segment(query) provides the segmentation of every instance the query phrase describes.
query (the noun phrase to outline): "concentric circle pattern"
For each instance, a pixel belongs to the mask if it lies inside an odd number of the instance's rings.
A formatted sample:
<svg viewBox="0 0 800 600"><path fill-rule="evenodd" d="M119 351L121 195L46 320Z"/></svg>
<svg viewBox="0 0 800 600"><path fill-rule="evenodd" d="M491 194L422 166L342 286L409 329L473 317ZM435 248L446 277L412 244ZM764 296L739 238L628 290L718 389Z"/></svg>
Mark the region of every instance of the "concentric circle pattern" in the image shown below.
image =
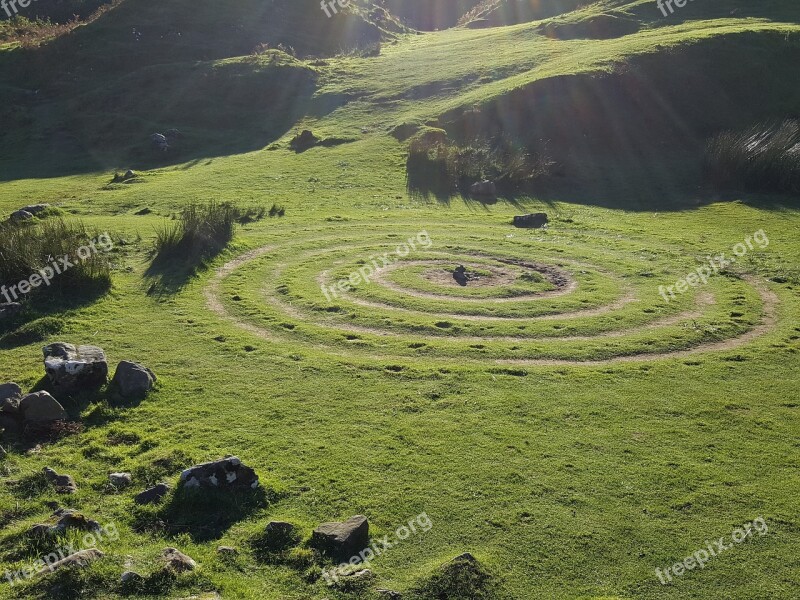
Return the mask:
<svg viewBox="0 0 800 600"><path fill-rule="evenodd" d="M704 257L657 242L573 229L529 232L496 226L426 224L422 232L409 231L407 225L346 224L289 233L235 259L218 269L206 290L208 307L252 334L276 342L321 350L349 361L424 358L429 361L532 365L578 365L650 360L737 348L765 333L774 325L777 299L762 280L730 267L674 295L659 292L696 269Z"/></svg>

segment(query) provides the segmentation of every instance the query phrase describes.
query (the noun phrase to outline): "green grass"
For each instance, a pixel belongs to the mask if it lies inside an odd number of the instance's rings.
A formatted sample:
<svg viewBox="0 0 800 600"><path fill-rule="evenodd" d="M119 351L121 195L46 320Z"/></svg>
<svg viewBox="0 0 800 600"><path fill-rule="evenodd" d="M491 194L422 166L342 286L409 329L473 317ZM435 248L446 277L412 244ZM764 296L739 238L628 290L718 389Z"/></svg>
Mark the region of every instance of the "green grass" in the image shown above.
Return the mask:
<svg viewBox="0 0 800 600"><path fill-rule="evenodd" d="M44 386L40 346L53 341L96 344L107 350L112 370L121 359L139 361L159 375L158 387L136 406L109 404L105 392L66 403L85 430L34 450L11 430L2 434L9 456L0 460L0 570L21 568L41 551L23 536L32 524L48 520L52 501L119 528L120 539L99 544L107 557L81 574L11 587L0 582L0 598L183 598L215 591L225 598L308 600L376 599L375 588L395 589L415 600L434 600L435 596L505 599L793 599L799 591L797 457L800 330L800 215L792 198L686 188L657 209L640 198L665 195L654 174L623 161L616 171L630 181L626 193L599 198L605 153L591 152L597 180L566 180L566 194L522 196L483 206L457 197L423 202L406 190L407 144L388 135L398 125L458 117L476 105L488 113L519 93L539 95L552 77L579 75L576 91L596 76L636 70L675 90L666 100L701 138L704 111L687 112L693 98L708 99L716 88L692 88L672 78L694 57L715 54L694 73L749 76L770 92L761 104L707 115L710 130L730 119L745 129L758 112L798 110L789 75L800 29L787 3L764 3L737 18L696 1L672 21L642 16L654 3L625 3L642 27L637 33L612 39L547 39L542 22L401 36L373 58L341 57L309 62L276 52L275 58L242 56L222 26L203 38L215 13L225 24L247 15L252 2L233 15L204 2L182 13L187 34L171 64L153 64L161 49L132 50L117 29L163 17L162 8L128 0L111 21L100 20L60 46L89 61L76 66L83 87L40 104L19 102L19 79L0 89L1 105L33 129L7 132L1 154L0 212L43 201L115 239L111 291L80 306L50 306L51 313L28 315L0 340L0 376L30 389ZM256 216L285 208L283 219L243 219L233 239L207 265L154 294L147 272L160 226L187 207L208 201L233 203ZM378 539L424 511L434 527L397 545L370 565L376 577L360 591L329 589L319 577L324 566L306 546L317 524L365 513ZM190 497L175 489L182 468L234 453L261 475L262 494L234 498ZM114 170L137 165L132 138L111 135L117 105L147 134L174 125L196 142L189 155L145 165L132 184L110 184ZM403 256L381 282L358 285L331 304L318 286L344 277L425 230L433 243ZM662 587L655 573L761 515L770 529ZM762 229L770 246L753 248L724 273L666 303L657 291ZM509 272L509 279L496 287L442 285L430 272L469 263L482 273ZM300 546L277 559L262 552L263 530L272 519L297 525ZM291 74L314 78L314 90L272 112L258 101ZM564 295L528 296L552 290L552 284L524 280L521 262L557 267L577 285ZM197 560L199 571L174 578L159 575L158 554L171 545ZM45 465L74 476L80 488L74 497L59 497L37 475ZM303 127L320 137L354 141L294 154L287 143ZM163 504L137 508L132 495L161 480L173 486ZM664 171L691 182L683 168L701 169L700 155L662 155ZM80 153L72 153L56 126L80 107ZM512 215L543 211L551 217L545 231L512 228ZM166 73L163 106L138 83ZM140 590L124 590L118 576L129 567L148 578ZM464 572L444 565L465 551L474 554L481 567ZM107 484L111 471L131 471L135 484L121 492ZM575 104L594 114L622 115L596 98ZM109 63L132 64L137 52L150 56L138 67L109 75ZM240 555L227 559L215 552L218 545L236 546ZM130 100L113 100L123 89L142 94Z"/></svg>

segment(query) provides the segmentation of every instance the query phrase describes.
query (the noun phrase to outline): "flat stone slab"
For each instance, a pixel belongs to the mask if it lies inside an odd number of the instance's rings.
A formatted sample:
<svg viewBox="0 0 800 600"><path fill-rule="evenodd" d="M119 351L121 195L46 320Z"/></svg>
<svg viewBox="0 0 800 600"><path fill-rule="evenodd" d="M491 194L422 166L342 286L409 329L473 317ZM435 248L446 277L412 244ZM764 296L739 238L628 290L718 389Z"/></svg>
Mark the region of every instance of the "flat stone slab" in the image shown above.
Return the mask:
<svg viewBox="0 0 800 600"><path fill-rule="evenodd" d="M78 391L86 389L97 389L106 383L108 378L108 366L105 352L99 347L87 345L77 346L59 341L43 348L45 370L51 382L59 389L70 392Z"/></svg>

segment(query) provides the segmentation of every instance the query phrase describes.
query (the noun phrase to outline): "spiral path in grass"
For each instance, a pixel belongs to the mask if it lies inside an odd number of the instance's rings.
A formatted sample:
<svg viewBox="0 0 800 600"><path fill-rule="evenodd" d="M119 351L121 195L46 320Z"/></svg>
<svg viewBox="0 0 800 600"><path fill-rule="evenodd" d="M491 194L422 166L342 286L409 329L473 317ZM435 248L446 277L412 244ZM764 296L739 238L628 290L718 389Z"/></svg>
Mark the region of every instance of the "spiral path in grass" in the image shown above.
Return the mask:
<svg viewBox="0 0 800 600"><path fill-rule="evenodd" d="M382 360L402 365L404 360L423 359L428 362L527 365L588 365L664 359L739 348L768 332L775 326L778 298L760 278L734 270L722 272L666 301L660 290L697 269L702 255L654 241L575 229L530 231L501 226L458 226L427 223L417 231L405 224L345 224L284 234L218 268L205 291L208 308L251 334L287 347L314 349L351 362Z"/></svg>

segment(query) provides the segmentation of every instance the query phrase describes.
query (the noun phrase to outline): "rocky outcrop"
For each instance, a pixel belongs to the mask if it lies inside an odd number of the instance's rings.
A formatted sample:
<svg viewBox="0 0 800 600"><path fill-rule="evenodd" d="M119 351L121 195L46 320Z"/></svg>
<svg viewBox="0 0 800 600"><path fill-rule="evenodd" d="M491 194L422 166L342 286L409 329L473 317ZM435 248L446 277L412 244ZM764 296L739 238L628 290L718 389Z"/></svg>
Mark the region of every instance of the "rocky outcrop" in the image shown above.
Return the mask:
<svg viewBox="0 0 800 600"><path fill-rule="evenodd" d="M170 488L168 484L164 483L160 483L140 493L134 497L135 503L143 505L158 502L168 493Z"/></svg>

